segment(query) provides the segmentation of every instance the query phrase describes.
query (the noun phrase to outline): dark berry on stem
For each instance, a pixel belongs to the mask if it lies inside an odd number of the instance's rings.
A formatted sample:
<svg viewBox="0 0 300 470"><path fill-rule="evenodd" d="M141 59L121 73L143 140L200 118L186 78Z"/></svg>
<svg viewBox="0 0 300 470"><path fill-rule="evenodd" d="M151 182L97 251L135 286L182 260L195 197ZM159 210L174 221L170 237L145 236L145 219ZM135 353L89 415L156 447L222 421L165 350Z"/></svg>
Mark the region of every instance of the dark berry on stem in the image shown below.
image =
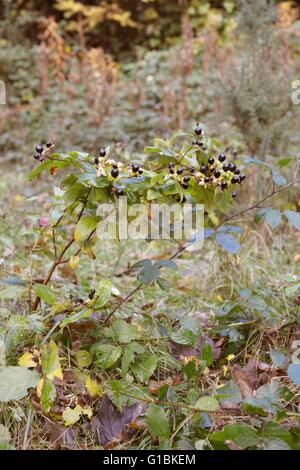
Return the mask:
<svg viewBox="0 0 300 470"><path fill-rule="evenodd" d="M226 181L222 181L221 184L221 189L223 190L227 188L227 182Z"/></svg>
<svg viewBox="0 0 300 470"><path fill-rule="evenodd" d="M43 145L39 144L37 145L36 145L35 149L38 154L39 152L39 154L43 152Z"/></svg>
<svg viewBox="0 0 300 470"><path fill-rule="evenodd" d="M237 192L232 192L231 194L232 198L236 198L237 196Z"/></svg>
<svg viewBox="0 0 300 470"><path fill-rule="evenodd" d="M222 155L221 153L218 157L218 159L220 162L224 162L226 159L226 155L222 153Z"/></svg>
<svg viewBox="0 0 300 470"><path fill-rule="evenodd" d="M46 147L48 148L52 147L53 144L51 142L47 142L49 143L46 143Z"/></svg>
<svg viewBox="0 0 300 470"><path fill-rule="evenodd" d="M185 183L188 183L190 179L190 177L189 176L185 176L183 179L184 184Z"/></svg>
<svg viewBox="0 0 300 470"><path fill-rule="evenodd" d="M197 135L201 135L203 131L200 125L197 123L194 129L195 134Z"/></svg>
<svg viewBox="0 0 300 470"><path fill-rule="evenodd" d="M135 173L137 173L138 172L140 167L138 166L140 165L132 164L131 167L132 167L132 171Z"/></svg>
<svg viewBox="0 0 300 470"><path fill-rule="evenodd" d="M236 165L235 164L231 162L229 165L229 169L232 173L233 172L236 170Z"/></svg>
<svg viewBox="0 0 300 470"><path fill-rule="evenodd" d="M246 180L246 175L240 175L240 180L241 182Z"/></svg>
<svg viewBox="0 0 300 470"><path fill-rule="evenodd" d="M141 176L143 174L143 170L141 169L140 168L138 172Z"/></svg>
<svg viewBox="0 0 300 470"><path fill-rule="evenodd" d="M111 176L115 178L118 177L119 173L118 169L112 169L111 172Z"/></svg>
<svg viewBox="0 0 300 470"><path fill-rule="evenodd" d="M184 189L188 189L188 183L184 183L183 181L182 186Z"/></svg>
<svg viewBox="0 0 300 470"><path fill-rule="evenodd" d="M236 169L234 172L235 175L239 175L241 173L239 169Z"/></svg>
<svg viewBox="0 0 300 470"><path fill-rule="evenodd" d="M211 165L214 164L215 160L213 157L209 157L208 159L208 163Z"/></svg>
<svg viewBox="0 0 300 470"><path fill-rule="evenodd" d="M99 156L101 157L105 157L106 153L106 149L104 147L100 147L99 152Z"/></svg>
<svg viewBox="0 0 300 470"><path fill-rule="evenodd" d="M227 163L226 162L223 166L223 169L226 173L229 169L229 164Z"/></svg>
<svg viewBox="0 0 300 470"><path fill-rule="evenodd" d="M183 173L184 169L185 168L178 168L177 173L179 175Z"/></svg>
<svg viewBox="0 0 300 470"><path fill-rule="evenodd" d="M219 178L221 175L221 171L218 169L217 168L214 172L214 176L217 178Z"/></svg>
<svg viewBox="0 0 300 470"><path fill-rule="evenodd" d="M94 161L97 166L99 164L99 160L97 156Z"/></svg>
<svg viewBox="0 0 300 470"><path fill-rule="evenodd" d="M208 168L207 165L202 165L200 169L200 172L204 174L206 173Z"/></svg>
<svg viewBox="0 0 300 470"><path fill-rule="evenodd" d="M238 183L240 179L239 178L238 176L234 176L231 180L231 183L234 184Z"/></svg>
<svg viewBox="0 0 300 470"><path fill-rule="evenodd" d="M207 175L204 180L205 183L209 183L210 181L210 179Z"/></svg>

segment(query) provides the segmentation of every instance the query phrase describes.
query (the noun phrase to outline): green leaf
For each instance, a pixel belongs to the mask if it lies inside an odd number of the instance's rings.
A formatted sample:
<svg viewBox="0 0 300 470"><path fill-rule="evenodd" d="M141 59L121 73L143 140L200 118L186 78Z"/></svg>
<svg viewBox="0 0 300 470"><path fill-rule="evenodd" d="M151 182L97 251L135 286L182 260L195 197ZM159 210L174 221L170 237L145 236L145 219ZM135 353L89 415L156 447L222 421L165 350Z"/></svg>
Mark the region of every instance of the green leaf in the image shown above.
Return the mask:
<svg viewBox="0 0 300 470"><path fill-rule="evenodd" d="M217 399L213 397L209 396L203 396L198 399L194 406L197 410L202 411L209 412L213 412L219 409L219 403Z"/></svg>
<svg viewBox="0 0 300 470"><path fill-rule="evenodd" d="M291 363L288 368L288 375L289 377L295 384L300 385L300 362L299 364L295 364Z"/></svg>
<svg viewBox="0 0 300 470"><path fill-rule="evenodd" d="M13 400L19 400L23 398L27 395L27 389L35 387L40 379L40 375L36 372L20 366L11 366L4 368L0 369L0 401L7 402Z"/></svg>
<svg viewBox="0 0 300 470"><path fill-rule="evenodd" d="M137 343L132 343L126 347L122 358L121 371L121 376L124 377L127 375L129 368L130 364L134 361L135 357L135 354L138 353L142 354L144 351L144 347L140 345Z"/></svg>
<svg viewBox="0 0 300 470"><path fill-rule="evenodd" d="M48 379L45 379L43 383L41 394L41 398L40 403L43 410L47 413L49 412L54 401L56 396L56 389L54 383Z"/></svg>
<svg viewBox="0 0 300 470"><path fill-rule="evenodd" d="M269 208L265 211L264 215L264 219L273 230L281 223L281 212L277 209Z"/></svg>
<svg viewBox="0 0 300 470"><path fill-rule="evenodd" d="M120 343L124 343L125 344L130 342L135 339L138 335L138 332L137 327L128 323L123 320L118 320L114 321L111 327L105 329L104 332L105 336L113 338L116 338Z"/></svg>
<svg viewBox="0 0 300 470"><path fill-rule="evenodd" d="M56 295L53 292L50 287L42 284L35 284L33 287L34 290L37 296L52 306L56 303L57 299Z"/></svg>
<svg viewBox="0 0 300 470"><path fill-rule="evenodd" d="M28 179L30 182L40 174L43 170L51 168L51 167L53 163L48 160L46 160L37 166L29 173L28 178Z"/></svg>
<svg viewBox="0 0 300 470"><path fill-rule="evenodd" d="M263 449L266 450L281 450L279 451L286 450L291 450L291 448L288 444L288 443L282 440L277 438L272 438L274 439L268 439L264 441L263 445Z"/></svg>
<svg viewBox="0 0 300 470"><path fill-rule="evenodd" d="M148 264L143 266L137 277L138 280L142 283L146 285L148 285L159 278L160 276L160 270L152 264Z"/></svg>
<svg viewBox="0 0 300 470"><path fill-rule="evenodd" d="M155 435L160 438L168 438L170 434L170 426L168 418L164 410L160 407L155 404L151 404L148 408L145 415L145 422L149 427L151 432Z"/></svg>
<svg viewBox="0 0 300 470"><path fill-rule="evenodd" d="M236 423L225 426L223 430L218 432L213 433L210 437L211 440L223 442L227 440L230 440L243 449L254 446L259 442L259 437L255 429L251 426L247 424L243 423Z"/></svg>
<svg viewBox="0 0 300 470"><path fill-rule="evenodd" d="M202 347L201 354L201 358L206 362L206 366L208 367L212 364L213 360L213 353L211 343L210 345L207 341Z"/></svg>
<svg viewBox="0 0 300 470"><path fill-rule="evenodd" d="M102 279L97 285L95 295L97 299L94 305L94 308L101 308L105 306L108 302L110 300L112 289L112 283L110 279Z"/></svg>
<svg viewBox="0 0 300 470"><path fill-rule="evenodd" d="M57 378L62 379L63 377L59 359L59 355L57 346L55 342L51 339L48 344L44 344L42 349L41 360L42 369L44 377L50 380Z"/></svg>
<svg viewBox="0 0 300 470"><path fill-rule="evenodd" d="M174 261L170 260L158 260L160 261L156 261L154 264L155 267L160 268L164 267L176 270L177 269L177 265Z"/></svg>
<svg viewBox="0 0 300 470"><path fill-rule="evenodd" d="M216 237L216 241L219 246L221 246L227 251L232 254L236 254L239 250L240 248L240 244L232 235L225 233L217 233Z"/></svg>
<svg viewBox="0 0 300 470"><path fill-rule="evenodd" d="M73 323L80 320L84 318L88 318L93 312L93 309L89 308L87 308L80 310L80 311L73 314L71 314L63 320L62 321L60 325L61 329L62 328L71 323Z"/></svg>
<svg viewBox="0 0 300 470"><path fill-rule="evenodd" d="M276 367L280 367L284 365L287 357L285 354L278 350L274 349L272 349L270 353L271 354L271 358L273 363Z"/></svg>
<svg viewBox="0 0 300 470"><path fill-rule="evenodd" d="M83 216L78 223L75 230L74 237L75 241L79 241L86 240L93 231L96 228L99 221L99 217L93 216Z"/></svg>
<svg viewBox="0 0 300 470"><path fill-rule="evenodd" d="M287 210L286 211L285 209L284 214L288 219L290 224L296 228L298 230L300 230L300 213L298 212Z"/></svg>
<svg viewBox="0 0 300 470"><path fill-rule="evenodd" d="M288 165L292 162L296 160L295 159L294 157L283 157L285 158L281 158L278 162L279 166L282 168Z"/></svg>
<svg viewBox="0 0 300 470"><path fill-rule="evenodd" d="M142 361L136 362L131 365L131 368L137 379L141 382L148 383L150 378L153 374L156 369L158 361L157 357L153 355Z"/></svg>
<svg viewBox="0 0 300 470"><path fill-rule="evenodd" d="M119 346L116 347L108 344L103 344L101 345L95 345L96 359L95 363L96 362L97 364L105 369L107 369L111 367L117 362L120 357L122 353L122 348Z"/></svg>

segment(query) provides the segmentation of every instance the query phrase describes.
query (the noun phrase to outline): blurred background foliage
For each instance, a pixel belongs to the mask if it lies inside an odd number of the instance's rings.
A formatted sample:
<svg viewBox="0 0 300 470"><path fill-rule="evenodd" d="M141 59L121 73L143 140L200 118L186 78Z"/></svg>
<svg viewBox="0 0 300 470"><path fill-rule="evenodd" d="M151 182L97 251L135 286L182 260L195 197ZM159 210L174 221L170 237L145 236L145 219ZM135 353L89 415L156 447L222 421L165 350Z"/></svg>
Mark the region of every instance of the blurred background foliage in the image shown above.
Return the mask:
<svg viewBox="0 0 300 470"><path fill-rule="evenodd" d="M4 155L4 161L15 159L22 161L22 157L31 153L32 143L49 139L57 142L61 151L77 147L92 151L101 142L115 144L117 151L131 152L142 148L145 142L155 136L168 134L175 129L186 127L199 118L206 122L212 135L222 132L225 141L235 142L251 154L266 158L269 152L276 155L298 143L296 133L298 108L291 103L291 81L298 78L297 61L299 54L299 1L271 2L264 0L225 0L213 1L197 0L89 1L63 0L45 2L38 0L7 0L0 3L0 77L7 85L7 106L0 108L0 149Z"/></svg>

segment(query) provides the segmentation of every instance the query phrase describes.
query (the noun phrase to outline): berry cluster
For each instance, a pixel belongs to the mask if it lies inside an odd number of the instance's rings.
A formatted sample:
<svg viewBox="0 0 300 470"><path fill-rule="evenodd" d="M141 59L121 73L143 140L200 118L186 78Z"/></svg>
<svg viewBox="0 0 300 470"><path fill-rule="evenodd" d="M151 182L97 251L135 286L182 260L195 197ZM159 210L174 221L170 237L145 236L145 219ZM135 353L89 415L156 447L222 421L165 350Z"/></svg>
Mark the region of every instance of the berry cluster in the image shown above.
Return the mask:
<svg viewBox="0 0 300 470"><path fill-rule="evenodd" d="M108 158L106 149L101 146L99 150L99 157L95 158L94 162L96 166L97 176L105 176L112 180L113 182L117 182L121 177L137 177L142 175L144 171L138 164L132 164L125 169L123 162L117 162L114 160ZM113 190L118 197L124 194L124 189L119 187L113 187Z"/></svg>
<svg viewBox="0 0 300 470"><path fill-rule="evenodd" d="M200 148L204 152L204 156L200 158L199 168L179 166L177 168L173 162L169 163L169 172L172 177L179 181L183 189L188 189L191 178L193 177L198 185L218 187L223 191L227 189L231 191L231 195L234 199L238 193L234 190L236 185L243 183L246 179L246 175L242 174L240 170L234 162L228 162L225 154L221 153L216 157L205 155L207 148L204 141L205 137L205 132L198 123L194 128L194 132L198 139L192 141L192 145Z"/></svg>
<svg viewBox="0 0 300 470"><path fill-rule="evenodd" d="M46 157L48 152L54 147L54 144L50 142L49 142L45 144L45 148L42 144L37 144L35 147L34 159L35 159L41 162L45 160Z"/></svg>

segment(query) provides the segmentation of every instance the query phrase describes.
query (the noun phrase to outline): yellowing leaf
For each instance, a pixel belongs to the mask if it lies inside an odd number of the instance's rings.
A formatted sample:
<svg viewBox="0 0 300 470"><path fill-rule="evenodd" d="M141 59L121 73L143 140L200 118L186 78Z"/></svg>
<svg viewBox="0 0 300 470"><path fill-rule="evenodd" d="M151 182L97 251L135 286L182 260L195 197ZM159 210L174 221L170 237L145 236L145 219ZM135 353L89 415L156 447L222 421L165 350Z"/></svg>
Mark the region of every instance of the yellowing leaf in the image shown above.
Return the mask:
<svg viewBox="0 0 300 470"><path fill-rule="evenodd" d="M44 378L41 378L38 383L36 389L37 394L38 398L41 398L42 390L44 382L45 381Z"/></svg>
<svg viewBox="0 0 300 470"><path fill-rule="evenodd" d="M37 365L37 362L35 362L34 357L39 353L36 351L33 352L35 353L26 352L20 357L18 361L18 365L29 368L38 366Z"/></svg>
<svg viewBox="0 0 300 470"><path fill-rule="evenodd" d="M81 257L77 256L72 255L70 258L69 263L71 269L75 270L77 267L79 263L80 259L80 258Z"/></svg>
<svg viewBox="0 0 300 470"><path fill-rule="evenodd" d="M75 356L78 366L84 368L89 366L92 362L92 356L88 351L82 350L78 350L75 355Z"/></svg>
<svg viewBox="0 0 300 470"><path fill-rule="evenodd" d="M103 393L103 389L102 385L98 383L95 379L92 379L89 375L86 377L85 384L85 385L91 397L101 396Z"/></svg>
<svg viewBox="0 0 300 470"><path fill-rule="evenodd" d="M62 416L65 426L70 426L76 423L82 417L80 416L86 415L89 419L92 417L93 413L91 407L87 407L83 408L79 405L76 405L74 409L72 409L69 407L66 408L63 413Z"/></svg>
<svg viewBox="0 0 300 470"><path fill-rule="evenodd" d="M50 340L49 344L44 344L42 351L42 368L43 374L47 379L52 380L56 378L63 380L63 375L61 367L59 360L58 350L57 346L53 340Z"/></svg>

